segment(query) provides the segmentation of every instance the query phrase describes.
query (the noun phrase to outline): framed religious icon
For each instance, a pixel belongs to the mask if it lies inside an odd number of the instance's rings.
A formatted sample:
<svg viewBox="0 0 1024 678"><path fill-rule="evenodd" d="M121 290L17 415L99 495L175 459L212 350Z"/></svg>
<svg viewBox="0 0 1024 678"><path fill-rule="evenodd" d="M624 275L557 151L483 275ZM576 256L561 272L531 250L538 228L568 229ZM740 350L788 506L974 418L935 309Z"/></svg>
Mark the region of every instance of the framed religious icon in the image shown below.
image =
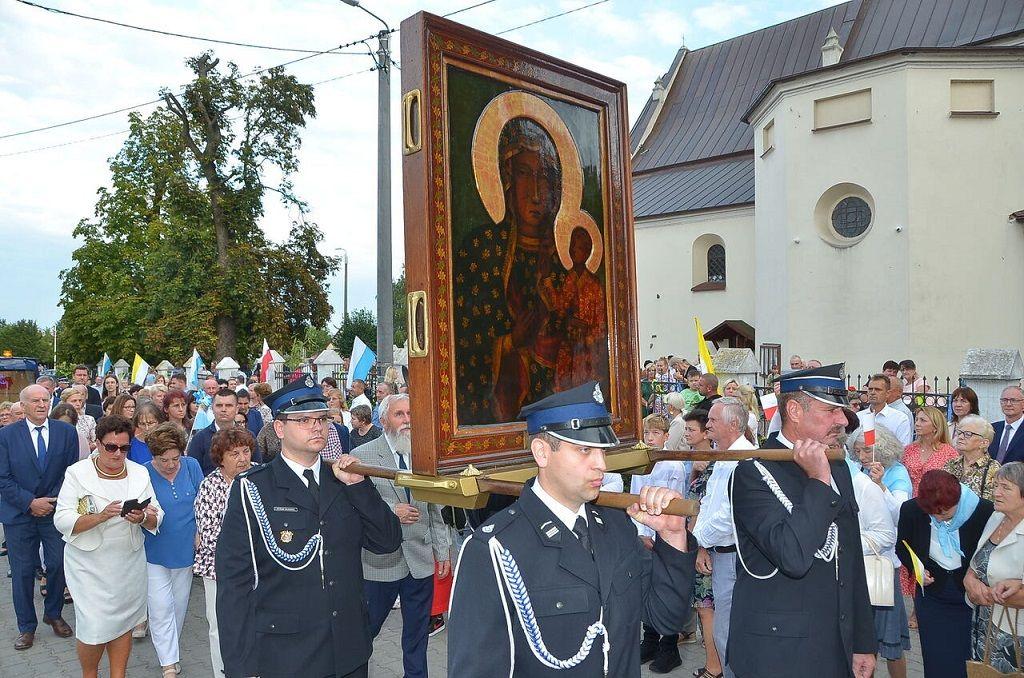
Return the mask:
<svg viewBox="0 0 1024 678"><path fill-rule="evenodd" d="M420 473L452 473L472 464L483 468L529 460L525 425L517 419L521 408L553 393L596 380L595 395L610 409L615 430L625 445L637 442L640 409L633 233L625 85L616 81L430 14L420 13L402 22L403 166L406 266L409 312L409 370L413 414L413 470Z"/></svg>

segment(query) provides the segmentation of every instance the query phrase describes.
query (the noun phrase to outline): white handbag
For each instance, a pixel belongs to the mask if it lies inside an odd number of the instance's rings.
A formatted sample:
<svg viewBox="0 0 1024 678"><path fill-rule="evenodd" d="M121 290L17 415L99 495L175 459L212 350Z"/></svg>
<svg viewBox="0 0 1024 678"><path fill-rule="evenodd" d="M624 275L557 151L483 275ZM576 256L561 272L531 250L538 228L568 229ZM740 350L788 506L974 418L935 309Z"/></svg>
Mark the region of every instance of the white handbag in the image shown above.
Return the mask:
<svg viewBox="0 0 1024 678"><path fill-rule="evenodd" d="M888 558L881 556L872 540L865 536L864 539L874 554L864 556L865 574L871 605L881 607L892 607L895 602L895 588L894 565Z"/></svg>

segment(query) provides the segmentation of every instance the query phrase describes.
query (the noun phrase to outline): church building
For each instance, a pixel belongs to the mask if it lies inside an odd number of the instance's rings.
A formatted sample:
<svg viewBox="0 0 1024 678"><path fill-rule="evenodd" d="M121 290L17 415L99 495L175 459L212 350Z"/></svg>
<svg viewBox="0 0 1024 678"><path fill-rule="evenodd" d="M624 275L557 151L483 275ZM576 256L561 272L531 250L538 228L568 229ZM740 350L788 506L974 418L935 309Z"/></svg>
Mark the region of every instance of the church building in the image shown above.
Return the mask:
<svg viewBox="0 0 1024 678"><path fill-rule="evenodd" d="M641 355L648 359L667 354L696 355L692 318L697 315L708 339L719 346L752 348L766 373L774 364L786 369L790 353L826 362L846 361L851 374L879 371L884 360L913 358L923 375L955 378L967 347L1024 348L1024 0L854 0L697 50L680 49L632 128L632 160Z"/></svg>

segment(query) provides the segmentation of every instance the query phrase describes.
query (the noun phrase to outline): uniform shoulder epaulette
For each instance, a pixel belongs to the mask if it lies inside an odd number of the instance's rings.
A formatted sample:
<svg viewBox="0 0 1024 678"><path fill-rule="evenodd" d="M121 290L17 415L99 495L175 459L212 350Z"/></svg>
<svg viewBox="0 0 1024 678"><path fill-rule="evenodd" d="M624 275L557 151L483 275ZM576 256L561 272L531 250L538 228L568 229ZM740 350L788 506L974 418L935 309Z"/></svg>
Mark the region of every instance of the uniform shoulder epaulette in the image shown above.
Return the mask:
<svg viewBox="0 0 1024 678"><path fill-rule="evenodd" d="M486 541L491 537L499 533L515 521L519 514L519 510L514 506L504 509L495 514L474 531L473 537Z"/></svg>

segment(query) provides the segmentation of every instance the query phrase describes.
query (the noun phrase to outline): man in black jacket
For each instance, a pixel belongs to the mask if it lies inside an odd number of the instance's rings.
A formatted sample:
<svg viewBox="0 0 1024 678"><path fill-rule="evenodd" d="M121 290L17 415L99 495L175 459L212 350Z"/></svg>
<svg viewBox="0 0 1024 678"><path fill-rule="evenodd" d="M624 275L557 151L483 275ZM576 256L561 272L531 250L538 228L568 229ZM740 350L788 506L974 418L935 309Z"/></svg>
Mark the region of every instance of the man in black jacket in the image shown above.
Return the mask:
<svg viewBox="0 0 1024 678"><path fill-rule="evenodd" d="M539 475L526 486L517 502L488 519L464 546L457 569L448 626L449 673L460 678L491 678L495 676L581 678L605 675L620 678L638 678L640 671L638 635L641 619L663 634L682 628L690 611L696 544L688 545L684 518L660 514L677 492L664 487L643 487L643 511L635 504L627 514L658 532L651 553L644 549L626 512L590 504L597 497L605 470L604 449L618 444L598 383L592 383L555 394L522 409Z"/></svg>
<svg viewBox="0 0 1024 678"><path fill-rule="evenodd" d="M851 472L845 462L829 463L825 453L848 424L843 408L846 403L846 387L840 364L782 374L779 404L783 429L762 447L794 449L794 462L742 461L733 473L732 504L737 537L738 563L726 659L738 678L772 677L867 678L873 674L877 644L866 580Z"/></svg>
<svg viewBox="0 0 1024 678"><path fill-rule="evenodd" d="M361 548L380 554L398 550L402 537L399 521L368 479L344 470L358 459L344 454L332 467L320 459L330 421L326 399L310 376L272 393L267 399L275 418L274 430L282 442L281 453L270 462L240 475L232 484L216 554L217 603L221 651L227 678L258 676L265 678L290 678L294 676L349 678L366 678L372 643L363 591Z"/></svg>

